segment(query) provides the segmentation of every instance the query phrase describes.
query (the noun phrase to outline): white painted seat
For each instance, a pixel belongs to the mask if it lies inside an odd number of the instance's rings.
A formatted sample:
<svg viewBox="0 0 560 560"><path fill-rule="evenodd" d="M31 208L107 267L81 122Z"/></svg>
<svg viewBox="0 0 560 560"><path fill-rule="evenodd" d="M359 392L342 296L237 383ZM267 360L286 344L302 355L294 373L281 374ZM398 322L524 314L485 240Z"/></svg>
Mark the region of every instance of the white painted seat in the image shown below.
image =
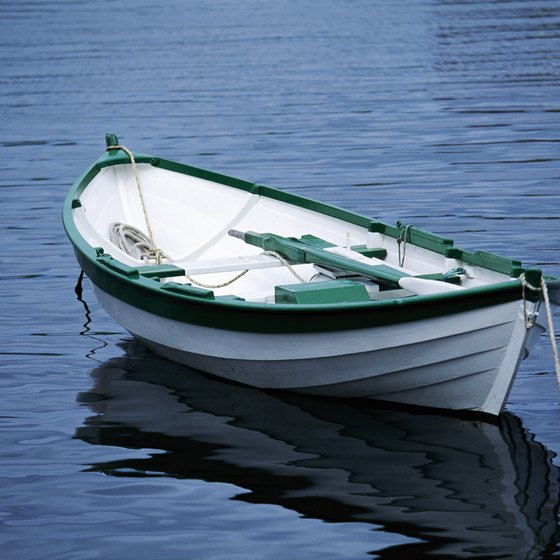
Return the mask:
<svg viewBox="0 0 560 560"><path fill-rule="evenodd" d="M273 256L262 254L250 255L226 258L219 258L189 261L175 261L173 264L185 269L186 274L207 274L225 272L270 268L283 266L283 263L277 258Z"/></svg>

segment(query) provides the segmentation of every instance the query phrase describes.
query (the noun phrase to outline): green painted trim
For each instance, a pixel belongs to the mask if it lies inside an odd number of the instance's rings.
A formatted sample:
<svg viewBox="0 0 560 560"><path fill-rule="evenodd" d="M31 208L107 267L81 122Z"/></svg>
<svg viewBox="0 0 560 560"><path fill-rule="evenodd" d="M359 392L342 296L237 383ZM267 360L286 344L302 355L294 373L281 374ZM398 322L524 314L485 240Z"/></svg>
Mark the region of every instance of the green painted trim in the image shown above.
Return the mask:
<svg viewBox="0 0 560 560"><path fill-rule="evenodd" d="M403 234L405 226L399 222L393 226L332 205L328 205L311 199L262 185L157 157L143 154L135 154L136 163L143 163L171 171L211 181L283 202L308 210L314 211L367 229L371 232L378 232L396 239ZM518 276L521 272L516 272L521 266L521 262L484 252L470 252L453 246L453 240L436 235L416 227L409 227L407 239L408 243L467 263L512 276ZM102 168L115 165L128 165L130 161L127 154L117 149L103 154L87 172L78 181L73 188L73 196L74 204L79 204L79 197L85 187Z"/></svg>
<svg viewBox="0 0 560 560"><path fill-rule="evenodd" d="M454 244L453 240L439 236L425 230L409 225L402 224L401 222L397 222L396 226L390 234L399 238L406 242L438 253L443 254Z"/></svg>
<svg viewBox="0 0 560 560"><path fill-rule="evenodd" d="M161 264L159 265L153 265L138 267L139 274L145 277L150 278L158 278L156 279L165 278L183 276L186 274L184 269L171 264Z"/></svg>
<svg viewBox="0 0 560 560"><path fill-rule="evenodd" d="M115 259L109 254L102 254L97 259L97 263L102 265L113 271L118 273L127 278L138 278L139 274L138 267L129 266Z"/></svg>
<svg viewBox="0 0 560 560"><path fill-rule="evenodd" d="M115 259L109 254L103 252L103 249L98 248L97 255L97 262L102 265L128 278L137 278L140 276L147 278L153 278L157 279L181 276L185 276L185 270L179 267L169 264L138 266L129 266Z"/></svg>
<svg viewBox="0 0 560 560"><path fill-rule="evenodd" d="M153 273L142 271L142 267L129 267L104 254L102 250L88 245L79 233L73 221L73 209L80 206L79 196L102 168L115 165L129 164L128 156L120 151L114 150L102 155L76 182L66 198L63 209L63 222L65 230L74 247L80 266L96 286L117 299L148 312L174 320L223 329L265 333L278 333L321 332L365 328L432 318L496 305L521 299L521 285L519 281L508 281L494 285L440 294L393 300L327 304L266 304L247 302L233 296L214 297L213 292L186 285L159 282L159 275L172 276L161 270ZM402 225L391 226L342 209L257 184L148 155L135 154L136 161L212 181L311 210L396 238L402 233ZM463 261L517 277L523 272L519 262L481 252L471 253L452 247L453 241L410 227L408 242ZM549 280L557 289L560 279Z"/></svg>
<svg viewBox="0 0 560 560"><path fill-rule="evenodd" d="M168 282L160 286L161 290L175 294L191 297L201 298L207 300L214 300L215 298L214 293L210 290L205 289L186 284L180 284L173 282Z"/></svg>
<svg viewBox="0 0 560 560"><path fill-rule="evenodd" d="M358 282L346 280L335 280L330 281L300 284L281 285L275 287L275 303L286 303L299 305L304 304L324 304L358 302L369 302L370 300L368 293L364 285Z"/></svg>
<svg viewBox="0 0 560 560"><path fill-rule="evenodd" d="M520 268L522 264L521 261L514 260L496 255L492 253L482 251L470 252L459 249L454 247L448 250L446 254L447 257L459 260L463 263L469 264L492 270L500 273L509 275L513 277L521 275L516 273L516 269Z"/></svg>
<svg viewBox="0 0 560 560"><path fill-rule="evenodd" d="M189 286L171 283L162 284L157 280L139 275L128 276L112 268L100 265L95 258L77 249L76 253L80 265L92 282L101 290L130 305L165 318L219 329L263 333L294 333L339 331L389 325L443 316L492 306L521 299L521 285L519 281L510 281L490 286L428 296L422 296L394 300L328 304L270 304L247 302L231 298L214 298L213 292Z"/></svg>
<svg viewBox="0 0 560 560"><path fill-rule="evenodd" d="M355 251L364 256L370 258L376 258L382 260L387 257L387 250L383 248L368 248L367 245L354 245L356 246L351 246L351 250Z"/></svg>

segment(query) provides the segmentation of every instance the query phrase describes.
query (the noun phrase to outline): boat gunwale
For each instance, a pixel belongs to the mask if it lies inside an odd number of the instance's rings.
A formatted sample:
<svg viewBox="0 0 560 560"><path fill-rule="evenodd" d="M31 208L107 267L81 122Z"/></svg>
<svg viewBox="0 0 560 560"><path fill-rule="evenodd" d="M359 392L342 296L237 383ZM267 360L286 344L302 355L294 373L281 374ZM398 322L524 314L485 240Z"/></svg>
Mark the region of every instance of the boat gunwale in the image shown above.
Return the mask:
<svg viewBox="0 0 560 560"><path fill-rule="evenodd" d="M110 256L86 242L73 221L73 209L80 206L80 196L99 172L109 166L131 164L127 155L113 150L104 154L74 183L65 200L63 208L63 222L65 230L74 247L79 264L90 279L98 288L129 304L163 317L180 321L232 330L255 332L321 332L365 328L425 319L488 307L522 299L521 282L512 275L519 276L525 269L515 266L520 263L487 253L469 253L454 247L452 241L427 232L427 243L410 242L414 245L444 254L451 249L473 257L481 254L486 262L491 256L497 259L496 269L500 269L505 261L511 264L511 279L502 282L450 292L379 301L309 304L274 304L216 297L206 299L198 295L162 289L166 284L139 274L126 275L102 264ZM135 153L136 161L183 174L197 177L264 196L352 223L396 238L400 232L398 228L341 208L269 187L157 157ZM495 269L480 263L482 268ZM212 308L218 315L208 313ZM560 282L558 278L551 278L555 283Z"/></svg>

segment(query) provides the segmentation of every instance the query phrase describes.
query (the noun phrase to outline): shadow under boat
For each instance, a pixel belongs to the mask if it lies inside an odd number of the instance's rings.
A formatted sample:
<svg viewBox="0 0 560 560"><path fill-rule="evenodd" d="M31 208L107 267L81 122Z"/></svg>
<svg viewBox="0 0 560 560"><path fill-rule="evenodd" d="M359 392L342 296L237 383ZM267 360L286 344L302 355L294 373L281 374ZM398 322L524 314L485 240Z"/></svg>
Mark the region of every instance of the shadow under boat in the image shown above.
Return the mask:
<svg viewBox="0 0 560 560"><path fill-rule="evenodd" d="M390 547L375 553L382 558L407 557L500 558L541 558L553 552L558 539L558 468L552 464L552 454L528 433L517 418L507 413L492 423L422 412L372 408L371 403L357 403L275 393L225 383L157 357L133 341L124 344L125 355L109 360L91 372L95 387L77 397L95 413L77 431L75 436L92 444L164 450L148 458L116 460L93 465L91 469L116 476L152 476L156 474L233 484L245 490L235 498L254 503L279 504L303 515L331 522L361 522L375 524L376 528L417 539L412 543Z"/></svg>

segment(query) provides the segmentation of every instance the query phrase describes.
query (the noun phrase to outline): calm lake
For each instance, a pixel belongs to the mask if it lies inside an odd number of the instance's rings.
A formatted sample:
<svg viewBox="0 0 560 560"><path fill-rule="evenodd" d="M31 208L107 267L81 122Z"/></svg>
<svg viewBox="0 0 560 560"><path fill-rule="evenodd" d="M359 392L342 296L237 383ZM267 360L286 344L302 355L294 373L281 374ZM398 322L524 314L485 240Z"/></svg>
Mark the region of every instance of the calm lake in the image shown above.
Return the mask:
<svg viewBox="0 0 560 560"><path fill-rule="evenodd" d="M132 150L158 155L291 191L392 223L398 220L454 239L457 246L495 252L560 276L560 2L556 0L318 0L170 0L164 1L0 0L0 320L0 556L7 560L163 559L239 559L550 558L559 555L560 397L549 338L544 337L523 364L502 419L492 422L281 394L228 385L153 356L102 312L86 279L82 302L73 291L80 272L61 225L61 204L71 184L104 149L104 133L113 131Z"/></svg>

